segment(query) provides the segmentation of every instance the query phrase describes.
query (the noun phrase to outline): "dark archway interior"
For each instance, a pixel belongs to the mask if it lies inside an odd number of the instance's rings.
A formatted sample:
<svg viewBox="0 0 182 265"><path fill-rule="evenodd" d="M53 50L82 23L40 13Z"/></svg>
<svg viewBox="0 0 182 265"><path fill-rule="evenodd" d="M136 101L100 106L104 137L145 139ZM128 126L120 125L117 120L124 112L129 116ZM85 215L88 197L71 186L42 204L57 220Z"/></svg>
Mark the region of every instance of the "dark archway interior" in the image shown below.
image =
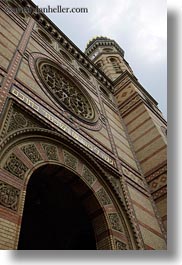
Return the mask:
<svg viewBox="0 0 182 265"><path fill-rule="evenodd" d="M21 229L18 249L51 250L57 249L62 250L84 250L89 249L93 250L96 249L96 243L92 226L90 219L83 206L83 198L88 191L88 189L84 183L80 183L83 188L81 197L74 189L75 184L79 181L81 182L77 176L63 167L52 165L47 165L41 167L34 172L30 179L28 184L26 196Z"/></svg>

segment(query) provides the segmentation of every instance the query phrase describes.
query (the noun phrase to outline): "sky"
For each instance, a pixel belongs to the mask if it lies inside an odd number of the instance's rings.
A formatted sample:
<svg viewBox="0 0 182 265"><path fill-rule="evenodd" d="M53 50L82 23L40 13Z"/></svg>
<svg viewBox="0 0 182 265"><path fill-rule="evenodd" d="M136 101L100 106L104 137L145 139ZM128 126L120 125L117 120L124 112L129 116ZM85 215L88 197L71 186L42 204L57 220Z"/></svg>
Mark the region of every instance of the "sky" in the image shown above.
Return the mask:
<svg viewBox="0 0 182 265"><path fill-rule="evenodd" d="M88 9L88 13L45 13L83 52L88 41L97 36L105 36L114 40L125 50L125 58L133 69L135 75L141 84L154 98L159 103L158 107L162 112L166 120L167 116L167 11L166 0L86 0L33 0L34 3L40 7L46 7L49 5L55 8L58 4L62 7L77 8L83 7Z"/></svg>

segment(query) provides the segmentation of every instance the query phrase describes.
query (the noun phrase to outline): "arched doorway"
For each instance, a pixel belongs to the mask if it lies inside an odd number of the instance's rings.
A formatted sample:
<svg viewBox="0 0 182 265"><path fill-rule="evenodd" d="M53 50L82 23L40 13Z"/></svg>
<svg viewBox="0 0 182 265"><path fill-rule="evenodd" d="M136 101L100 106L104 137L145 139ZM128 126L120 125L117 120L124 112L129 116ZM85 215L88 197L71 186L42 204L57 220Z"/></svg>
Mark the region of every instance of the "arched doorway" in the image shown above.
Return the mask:
<svg viewBox="0 0 182 265"><path fill-rule="evenodd" d="M16 141L16 147L10 148L5 152L2 161L2 170L9 183L2 182L3 187L6 187L8 192L11 191L10 204L6 204L6 216L0 213L0 217L5 219L11 220L13 229L10 229L7 236L13 238L8 248L19 249L87 249L108 250L115 249L122 250L135 248L135 243L125 207L120 203L121 201L116 195L117 182L114 176L108 176L99 164L94 161L91 156L81 154L65 145L61 145L57 140L54 141L42 136L38 140L38 136L36 133L36 141L31 134L27 142L27 136L19 142ZM41 211L37 209L37 213L30 212L26 215L28 200L30 205L35 201L31 197L36 197L36 190L39 198L34 202L40 205L40 190L46 192L41 186L49 188L43 204L49 217L53 223L45 222L49 220L44 214L44 218L38 220ZM68 243L73 226L74 233L79 230L79 240L82 245L72 246L64 242L64 246L56 243L55 237L62 238L60 230L62 226ZM33 236L33 231L37 231L41 234L38 228L34 227L39 223L40 228L42 229L42 234L39 238L43 243L38 245L38 237L33 242L37 244L30 246L30 237ZM66 219L66 212L63 208L68 208L69 205L73 205L69 213L77 213ZM59 216L64 216L65 222L62 219L55 224L57 218L59 221ZM81 230L75 228L77 222ZM70 225L66 220L73 221ZM59 197L61 192L63 199ZM62 190L69 192L64 192L64 196ZM80 238L86 238L81 241ZM66 204L62 205L65 200ZM57 229L53 229L57 225ZM34 232L35 235L39 235Z"/></svg>
<svg viewBox="0 0 182 265"><path fill-rule="evenodd" d="M18 249L60 249L64 250L69 249L74 250L89 249L93 250L96 249L96 242L91 220L91 217L84 206L85 199L91 196L91 192L85 183L79 179L79 177L64 167L49 164L42 166L36 170L34 172L30 178L27 188L24 210L23 215Z"/></svg>

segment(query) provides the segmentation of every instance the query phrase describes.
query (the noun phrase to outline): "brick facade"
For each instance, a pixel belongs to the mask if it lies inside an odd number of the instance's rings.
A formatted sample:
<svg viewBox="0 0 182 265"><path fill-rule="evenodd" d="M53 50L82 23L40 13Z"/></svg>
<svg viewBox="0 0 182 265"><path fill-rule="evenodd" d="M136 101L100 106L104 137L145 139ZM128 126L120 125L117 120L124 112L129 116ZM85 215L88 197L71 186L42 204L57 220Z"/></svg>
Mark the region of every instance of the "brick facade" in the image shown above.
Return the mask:
<svg viewBox="0 0 182 265"><path fill-rule="evenodd" d="M66 178L74 179L69 185L77 197L81 197L86 212L90 219L94 232L97 249L125 250L146 249L166 249L166 222L167 218L166 207L166 123L157 107L155 100L141 87L133 73L131 68L125 60L123 51L114 41L100 38L93 40L87 47L85 54L78 49L44 14L19 14L13 12L10 17L7 13L7 7L11 8L26 5L34 8L32 1L0 1L0 23L2 36L0 42L0 133L0 249L18 249L18 246L28 182L33 173L44 165L48 165L48 170L56 169L57 177L62 179L64 171ZM41 79L37 63L42 60L57 68L57 76L62 73L80 90L92 105L95 112L94 120L84 120L81 114L85 115L85 111L71 110L52 96ZM109 43L110 50L102 50L104 41ZM99 48L98 57L92 58L92 54Z"/></svg>

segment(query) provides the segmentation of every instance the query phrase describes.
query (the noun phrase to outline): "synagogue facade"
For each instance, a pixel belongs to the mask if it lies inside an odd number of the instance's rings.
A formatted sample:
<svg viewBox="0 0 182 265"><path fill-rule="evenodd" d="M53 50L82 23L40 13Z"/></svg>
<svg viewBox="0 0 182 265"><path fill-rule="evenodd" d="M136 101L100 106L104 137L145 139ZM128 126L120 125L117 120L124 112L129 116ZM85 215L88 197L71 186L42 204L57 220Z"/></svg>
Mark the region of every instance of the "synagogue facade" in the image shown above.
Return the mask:
<svg viewBox="0 0 182 265"><path fill-rule="evenodd" d="M155 100L140 83L125 58L123 49L113 40L106 37L97 37L88 42L84 53L58 28L42 13L37 13L33 2L29 0L0 0L0 25L1 29L0 48L0 249L77 249L116 250L166 250L167 194L167 125ZM28 7L32 9L32 13L15 12L17 7Z"/></svg>

